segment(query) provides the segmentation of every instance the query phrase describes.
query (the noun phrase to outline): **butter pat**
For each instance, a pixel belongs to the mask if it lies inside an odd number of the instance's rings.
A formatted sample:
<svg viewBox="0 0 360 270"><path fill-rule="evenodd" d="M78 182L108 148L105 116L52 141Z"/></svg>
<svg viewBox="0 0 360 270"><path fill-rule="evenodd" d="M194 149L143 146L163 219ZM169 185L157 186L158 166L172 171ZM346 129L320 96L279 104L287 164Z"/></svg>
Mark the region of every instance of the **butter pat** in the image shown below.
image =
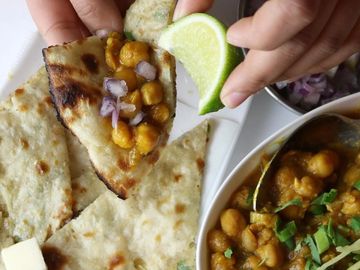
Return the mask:
<svg viewBox="0 0 360 270"><path fill-rule="evenodd" d="M6 270L47 270L47 268L43 258L42 253L36 239L34 238L21 242L4 249L1 251L1 255L6 268Z"/></svg>

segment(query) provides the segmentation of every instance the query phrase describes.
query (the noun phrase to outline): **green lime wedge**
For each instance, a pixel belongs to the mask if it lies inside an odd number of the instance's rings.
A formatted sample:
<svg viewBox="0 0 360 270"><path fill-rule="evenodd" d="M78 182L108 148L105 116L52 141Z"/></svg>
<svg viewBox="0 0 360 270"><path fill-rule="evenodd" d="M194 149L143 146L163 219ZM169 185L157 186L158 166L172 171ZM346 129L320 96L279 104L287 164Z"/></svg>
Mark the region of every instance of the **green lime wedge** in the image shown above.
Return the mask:
<svg viewBox="0 0 360 270"><path fill-rule="evenodd" d="M172 24L163 31L160 37L159 46L168 51L177 59L181 62L196 84L200 94L199 111L201 115L211 112L217 111L225 106L220 101L220 92L227 78L236 65L243 60L243 55L240 49L228 44L226 40L226 26L210 15L200 13L196 13L185 17Z"/></svg>

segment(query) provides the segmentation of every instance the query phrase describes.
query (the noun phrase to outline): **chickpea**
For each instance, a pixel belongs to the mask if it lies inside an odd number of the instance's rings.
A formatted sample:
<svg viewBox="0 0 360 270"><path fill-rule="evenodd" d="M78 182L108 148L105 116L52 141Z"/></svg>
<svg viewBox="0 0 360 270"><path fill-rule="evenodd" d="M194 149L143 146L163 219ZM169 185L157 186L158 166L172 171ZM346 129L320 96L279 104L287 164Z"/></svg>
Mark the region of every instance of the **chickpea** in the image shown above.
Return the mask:
<svg viewBox="0 0 360 270"><path fill-rule="evenodd" d="M308 164L308 171L315 175L316 176L323 178L325 178L331 175L337 167L339 163L339 158L335 152L327 150L323 150L313 156L310 160Z"/></svg>
<svg viewBox="0 0 360 270"><path fill-rule="evenodd" d="M260 225L262 225L268 228L274 228L276 223L277 217L277 215L267 213L251 212L250 213L250 223L254 223Z"/></svg>
<svg viewBox="0 0 360 270"><path fill-rule="evenodd" d="M241 238L241 244L245 251L249 252L253 252L256 250L257 246L257 239L254 233L250 230L249 226L248 226L242 231Z"/></svg>
<svg viewBox="0 0 360 270"><path fill-rule="evenodd" d="M290 262L289 269L294 270L301 270L305 269L306 263L306 262L305 258L299 257L295 259Z"/></svg>
<svg viewBox="0 0 360 270"><path fill-rule="evenodd" d="M160 104L153 106L150 110L150 115L156 122L161 123L161 124L166 122L170 117L170 111L167 105L163 103L160 103Z"/></svg>
<svg viewBox="0 0 360 270"><path fill-rule="evenodd" d="M294 180L297 177L293 168L288 166L282 166L276 171L275 178L274 177L276 190L279 195L279 199L280 203L278 204L282 204L282 202L286 202L292 199L296 196L296 192L295 191L292 187Z"/></svg>
<svg viewBox="0 0 360 270"><path fill-rule="evenodd" d="M137 77L135 71L131 69L127 68L120 68L115 72L114 76L116 79L123 80L125 81L129 91L132 91L136 89L137 85Z"/></svg>
<svg viewBox="0 0 360 270"><path fill-rule="evenodd" d="M209 232L208 236L208 240L209 248L212 250L210 251L224 253L231 245L230 246L230 241L225 233L220 230L213 230Z"/></svg>
<svg viewBox="0 0 360 270"><path fill-rule="evenodd" d="M275 239L274 231L271 229L267 228L263 228L263 229L259 231L258 236L258 245L262 245L266 244L272 240L273 239Z"/></svg>
<svg viewBox="0 0 360 270"><path fill-rule="evenodd" d="M112 32L107 39L106 43L105 52L105 60L107 64L110 68L114 70L118 67L119 63L118 59L120 50L122 43L120 40L120 36L117 32Z"/></svg>
<svg viewBox="0 0 360 270"><path fill-rule="evenodd" d="M226 258L223 253L215 253L211 255L211 270L235 270L235 267L236 261L234 257L230 258Z"/></svg>
<svg viewBox="0 0 360 270"><path fill-rule="evenodd" d="M139 62L144 61L150 61L149 46L145 43L137 41L130 41L132 42L128 42L121 48L120 53L120 60L122 64L128 67L134 68Z"/></svg>
<svg viewBox="0 0 360 270"><path fill-rule="evenodd" d="M141 92L144 104L145 105L153 105L158 104L162 101L163 97L163 88L161 84L159 82L155 81L151 81L144 84L141 88Z"/></svg>
<svg viewBox="0 0 360 270"><path fill-rule="evenodd" d="M132 92L127 94L128 95L124 97L123 96L122 101L126 103L135 105L136 108L135 111L120 111L120 117L130 119L136 116L137 112L138 114L142 108L142 100L141 95L139 90L136 90Z"/></svg>
<svg viewBox="0 0 360 270"><path fill-rule="evenodd" d="M281 215L291 220L296 219L301 219L303 218L305 214L306 208L305 208L298 206L293 205L286 208L281 211ZM303 203L304 205L304 202Z"/></svg>
<svg viewBox="0 0 360 270"><path fill-rule="evenodd" d="M261 264L261 259L258 257L254 255L248 257L243 265L243 268L247 270L267 270L269 269L265 266Z"/></svg>
<svg viewBox="0 0 360 270"><path fill-rule="evenodd" d="M231 203L232 207L246 209L248 210L251 209L251 201L250 203L247 201L250 193L250 188L247 186L241 186L239 190L234 194L231 200Z"/></svg>
<svg viewBox="0 0 360 270"><path fill-rule="evenodd" d="M354 190L350 192L345 192L340 194L339 199L343 204L340 212L346 215L351 216L359 215L360 203L360 192L356 190Z"/></svg>
<svg viewBox="0 0 360 270"><path fill-rule="evenodd" d="M351 165L346 171L344 175L344 182L349 186L353 186L360 178L360 166L358 165Z"/></svg>
<svg viewBox="0 0 360 270"><path fill-rule="evenodd" d="M239 210L233 209L227 209L221 214L220 221L222 230L229 236L232 237L236 237L243 231L246 226L246 221L242 214L241 214Z"/></svg>
<svg viewBox="0 0 360 270"><path fill-rule="evenodd" d="M136 144L136 148L140 154L145 155L146 155L152 151L158 143L160 135L157 129L153 126L147 123L141 123L140 125L136 127L136 134L135 138Z"/></svg>
<svg viewBox="0 0 360 270"><path fill-rule="evenodd" d="M284 259L284 255L282 250L279 244L271 243L261 246L256 250L256 254L262 259L260 260L264 260L265 265L269 267L280 267L282 264Z"/></svg>
<svg viewBox="0 0 360 270"><path fill-rule="evenodd" d="M115 144L124 149L129 149L133 147L135 143L133 139L133 135L131 130L128 125L124 122L123 121L119 121L116 128L112 130L112 139Z"/></svg>
<svg viewBox="0 0 360 270"><path fill-rule="evenodd" d="M304 197L312 199L315 198L322 189L323 185L322 182L309 176L305 176L300 179L296 178L295 178L294 182L295 192Z"/></svg>

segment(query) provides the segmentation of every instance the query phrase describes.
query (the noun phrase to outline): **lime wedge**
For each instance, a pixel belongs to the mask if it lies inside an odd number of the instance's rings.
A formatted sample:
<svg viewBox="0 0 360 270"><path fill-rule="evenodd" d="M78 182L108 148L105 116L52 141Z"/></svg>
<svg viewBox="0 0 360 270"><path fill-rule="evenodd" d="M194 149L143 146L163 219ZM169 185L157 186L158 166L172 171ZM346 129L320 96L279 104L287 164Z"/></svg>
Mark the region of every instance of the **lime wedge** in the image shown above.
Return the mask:
<svg viewBox="0 0 360 270"><path fill-rule="evenodd" d="M173 55L181 62L196 84L200 94L199 111L201 115L211 112L217 111L225 106L220 101L220 93L225 81L235 66L243 60L243 55L240 49L228 44L226 40L226 26L210 15L200 13L196 13L185 17L177 21L165 29L160 36L159 46L168 51Z"/></svg>

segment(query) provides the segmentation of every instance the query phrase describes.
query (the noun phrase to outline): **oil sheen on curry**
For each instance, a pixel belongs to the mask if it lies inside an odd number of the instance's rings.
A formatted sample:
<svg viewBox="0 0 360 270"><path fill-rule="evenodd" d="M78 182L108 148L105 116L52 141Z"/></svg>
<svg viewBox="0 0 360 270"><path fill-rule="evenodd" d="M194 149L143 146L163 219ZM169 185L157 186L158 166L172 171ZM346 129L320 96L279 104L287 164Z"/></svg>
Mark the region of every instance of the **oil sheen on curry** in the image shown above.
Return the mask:
<svg viewBox="0 0 360 270"><path fill-rule="evenodd" d="M268 197L263 199L263 208L256 212L252 210L252 198L255 187L261 173L261 168L252 174L236 192L232 195L227 207L221 214L217 226L208 233L208 245L210 252L210 270L233 270L238 269L251 270L288 269L292 270L359 269L360 233L360 153L347 154L335 147L334 149L316 149L316 151L290 150L282 155L272 175Z"/></svg>

